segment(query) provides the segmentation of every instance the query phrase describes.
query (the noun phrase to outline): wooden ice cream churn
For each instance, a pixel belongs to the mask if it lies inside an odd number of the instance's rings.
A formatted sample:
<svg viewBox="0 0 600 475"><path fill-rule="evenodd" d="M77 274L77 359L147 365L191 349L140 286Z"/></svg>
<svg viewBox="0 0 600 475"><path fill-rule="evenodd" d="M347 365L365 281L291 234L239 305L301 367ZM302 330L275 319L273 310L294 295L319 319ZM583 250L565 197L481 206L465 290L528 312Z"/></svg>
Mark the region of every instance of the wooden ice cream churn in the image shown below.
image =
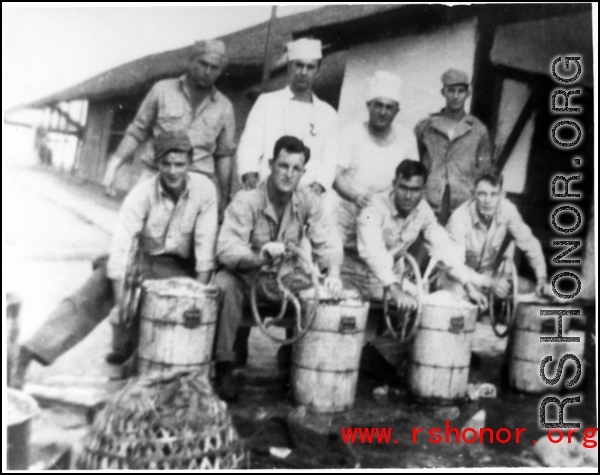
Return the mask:
<svg viewBox="0 0 600 475"><path fill-rule="evenodd" d="M369 303L362 300L358 292L346 289L338 299L327 298L324 289L320 289L321 298L317 300L312 289L300 293L303 312L302 316L303 320L309 319L312 312L316 312L313 323L303 337L294 343L292 357L291 382L295 401L312 411L322 413L342 412L352 408L355 400L361 353L364 342L369 307Z"/></svg>
<svg viewBox="0 0 600 475"><path fill-rule="evenodd" d="M540 378L540 365L542 360L548 356L552 356L552 361L545 364L545 373L549 379L555 375L558 362L564 354L573 354L578 358L583 366L584 348L584 332L569 331L570 316L566 315L562 316L562 329L563 337L579 337L579 342L541 342L540 337L556 337L558 333L557 327L558 315L542 315L540 310L561 311L573 310L573 305L562 305L554 300L543 297L538 297L533 294L525 294L518 297L515 320L510 333L505 357L508 368L508 381L511 388L524 393L537 394L547 393L549 389L561 389L557 386L549 385ZM561 379L562 384L570 379L564 375ZM564 368L576 365L572 362Z"/></svg>
<svg viewBox="0 0 600 475"><path fill-rule="evenodd" d="M193 279L185 277L177 277L163 280L146 280L143 284L140 326L140 335L138 355L139 375L162 374L180 371L194 371L208 376L212 354L218 311L218 288L201 284Z"/></svg>
<svg viewBox="0 0 600 475"><path fill-rule="evenodd" d="M411 396L420 401L440 404L461 402L466 398L467 394L471 355L471 351L478 311L477 307L465 301L453 301L451 294L442 291L426 296L423 300L422 313L409 354L408 387Z"/></svg>

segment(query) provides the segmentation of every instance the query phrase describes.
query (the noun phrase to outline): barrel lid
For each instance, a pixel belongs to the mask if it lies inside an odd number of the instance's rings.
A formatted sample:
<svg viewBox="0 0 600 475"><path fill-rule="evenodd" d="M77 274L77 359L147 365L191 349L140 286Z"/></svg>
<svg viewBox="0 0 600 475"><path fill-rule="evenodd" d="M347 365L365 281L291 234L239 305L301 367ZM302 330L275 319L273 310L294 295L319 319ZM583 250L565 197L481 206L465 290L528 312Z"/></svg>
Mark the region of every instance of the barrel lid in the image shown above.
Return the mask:
<svg viewBox="0 0 600 475"><path fill-rule="evenodd" d="M38 404L35 399L26 393L12 388L6 388L7 401L6 414L6 422L7 426L14 426L22 423L38 415L40 411Z"/></svg>
<svg viewBox="0 0 600 475"><path fill-rule="evenodd" d="M144 281L143 286L145 291L163 296L184 297L203 295L216 296L218 293L218 287L211 285L204 285L193 279L188 277L175 277L167 279L152 279Z"/></svg>
<svg viewBox="0 0 600 475"><path fill-rule="evenodd" d="M319 302L330 301L334 301L336 302L343 301L347 304L352 301L358 301L356 306L360 306L363 304L363 300L362 296L359 291L352 289L343 289L340 296L336 299L332 297L324 286L319 286ZM315 300L315 289L311 288L300 292L299 296L303 300Z"/></svg>
<svg viewBox="0 0 600 475"><path fill-rule="evenodd" d="M534 292L523 294L518 295L518 304L527 304L547 306L572 306L573 302L570 300L566 300L554 297L539 296Z"/></svg>
<svg viewBox="0 0 600 475"><path fill-rule="evenodd" d="M424 296L422 300L422 304L432 307L445 307L455 309L462 308L471 310L478 308L474 304L464 299L458 294L445 290L441 290Z"/></svg>

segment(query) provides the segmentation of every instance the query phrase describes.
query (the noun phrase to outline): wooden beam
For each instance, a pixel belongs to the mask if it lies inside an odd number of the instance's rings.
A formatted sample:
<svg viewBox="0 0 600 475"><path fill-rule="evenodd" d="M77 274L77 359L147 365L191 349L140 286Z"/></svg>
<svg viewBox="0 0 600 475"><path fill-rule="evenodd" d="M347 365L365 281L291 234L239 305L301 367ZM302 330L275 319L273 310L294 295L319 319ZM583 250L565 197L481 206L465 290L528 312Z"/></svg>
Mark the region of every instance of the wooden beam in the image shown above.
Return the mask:
<svg viewBox="0 0 600 475"><path fill-rule="evenodd" d="M56 128L52 127L48 127L50 128L45 128L45 131L59 134L72 135L77 137L81 137L83 135L83 131L77 131L61 129Z"/></svg>
<svg viewBox="0 0 600 475"><path fill-rule="evenodd" d="M267 26L266 38L265 43L264 58L262 78L261 88L262 92L266 92L266 88L269 80L270 72L270 49L271 35L272 27L277 17L276 15L277 11L277 6L273 4L271 12L271 16Z"/></svg>
<svg viewBox="0 0 600 475"><path fill-rule="evenodd" d="M33 125L19 122L10 120L6 120L3 122L7 125L22 126L20 127L34 128L34 126Z"/></svg>
<svg viewBox="0 0 600 475"><path fill-rule="evenodd" d="M501 171L505 166L513 151L515 146L529 119L534 112L537 99L536 93L532 91L530 96L522 110L516 122L501 151L495 161L496 168Z"/></svg>
<svg viewBox="0 0 600 475"><path fill-rule="evenodd" d="M78 122L71 118L69 114L64 111L57 106L52 106L52 109L60 116L65 119L68 124L71 125L77 129L78 133L82 133L83 131L83 126Z"/></svg>

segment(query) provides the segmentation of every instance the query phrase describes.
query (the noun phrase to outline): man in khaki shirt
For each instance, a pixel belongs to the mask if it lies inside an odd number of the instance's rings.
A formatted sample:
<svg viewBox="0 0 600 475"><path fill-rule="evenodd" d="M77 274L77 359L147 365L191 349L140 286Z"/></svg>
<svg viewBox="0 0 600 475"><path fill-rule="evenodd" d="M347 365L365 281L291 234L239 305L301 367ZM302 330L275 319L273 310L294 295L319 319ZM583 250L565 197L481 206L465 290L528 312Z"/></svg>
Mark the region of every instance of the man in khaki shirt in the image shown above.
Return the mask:
<svg viewBox="0 0 600 475"><path fill-rule="evenodd" d="M421 161L425 164L429 172L426 194L426 198L438 218L440 224L445 225L450 215L457 207L470 198L475 176L480 170L492 165L491 145L487 128L479 119L465 111L465 103L470 94L470 83L467 73L454 69L450 69L441 76L443 87L441 92L447 104L440 112L432 114L420 121L415 128Z"/></svg>
<svg viewBox="0 0 600 475"><path fill-rule="evenodd" d="M122 282L125 277L128 252L133 240L139 236L139 244L144 257L140 264L143 278L160 279L181 276L194 277L204 284L208 283L214 269L214 251L217 233L217 203L215 187L206 176L188 174L192 163L192 147L185 130L161 135L156 139L155 154L159 173L157 177L138 184L125 199L119 214L107 265L106 256L97 260L94 273L79 290L64 300L59 305L33 336L22 344L16 378L17 384L22 384L28 364L34 359L44 365L50 365L60 356L81 341L110 313L116 317L117 304L121 301ZM135 335L114 324L113 351L106 359L112 363L123 363L135 350Z"/></svg>
<svg viewBox="0 0 600 475"><path fill-rule="evenodd" d="M392 190L375 195L368 206L360 213L358 220L358 250L365 272L361 275L356 272L356 267L349 268L355 272L347 272L346 261L343 269L345 277L372 299L380 300L385 286L400 310L415 310L416 302L414 298L402 291L397 277L394 273L394 253L408 249L421 234L430 252L451 269L456 277L464 287L468 297L482 307L486 305L485 298L470 281L468 270L456 252L456 247L444 229L438 224L431 208L423 198L427 179L427 171L422 163L407 159L400 163L397 168Z"/></svg>
<svg viewBox="0 0 600 475"><path fill-rule="evenodd" d="M222 73L227 63L225 44L218 40L199 41L192 46L188 62L188 71L184 76L159 81L154 85L140 106L135 118L126 130L125 135L108 164L104 179L104 183L108 194L114 194L114 183L117 171L122 164L129 160L143 143L164 133L180 130L186 130L193 149L191 171L204 174L211 178L217 188L220 209L224 210L229 200L232 169L232 157L235 151L235 120L233 107L229 99L216 89L215 83ZM141 160L145 166L140 181L146 177L155 176L158 172L152 152L146 149Z"/></svg>
<svg viewBox="0 0 600 475"><path fill-rule="evenodd" d="M534 289L538 295L548 294L547 271L545 259L540 242L532 233L531 229L523 220L515 205L506 198L502 189L503 177L496 169L489 168L482 171L475 180L475 189L472 198L459 207L451 216L446 228L452 239L458 246L460 258L464 260L469 269L470 279L480 290L491 291L499 298L506 298L512 285L506 273L500 272L494 276L494 264L498 262L500 251L511 258L516 246L524 253L536 277L535 285L523 277L519 277L519 289L522 294ZM510 242L504 243L507 238Z"/></svg>
<svg viewBox="0 0 600 475"><path fill-rule="evenodd" d="M310 150L296 137L284 136L275 142L273 157L269 162L271 173L256 189L239 191L227 209L217 244L217 259L223 267L216 275L215 282L221 292L221 304L216 342L217 391L224 400L235 400L238 395L238 388L232 376L233 363L235 359L234 340L242 318L243 309L248 307L250 287L253 281L260 282L259 289L268 289L275 262L285 254L287 244L298 246L305 236L310 242L313 256L321 270L326 273L324 285L329 295L336 296L341 291L342 285L339 275L342 258L341 240L333 224L326 219L322 200L307 187L298 187L299 182L305 172L305 166L310 158ZM262 300L271 300L267 292L258 296ZM268 272L256 274L260 269Z"/></svg>

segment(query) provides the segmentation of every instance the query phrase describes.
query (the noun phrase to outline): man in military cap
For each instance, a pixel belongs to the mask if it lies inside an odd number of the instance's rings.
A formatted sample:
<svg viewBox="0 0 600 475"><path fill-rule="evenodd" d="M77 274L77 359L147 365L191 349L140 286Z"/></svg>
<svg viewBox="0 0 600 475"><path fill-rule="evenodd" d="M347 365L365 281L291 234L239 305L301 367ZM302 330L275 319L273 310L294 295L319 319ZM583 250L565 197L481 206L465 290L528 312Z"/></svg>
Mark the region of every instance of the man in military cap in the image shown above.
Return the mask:
<svg viewBox="0 0 600 475"><path fill-rule="evenodd" d="M134 239L138 239L143 258L140 267L143 278L161 279L180 276L193 277L203 284L208 283L215 265L214 255L217 233L217 199L214 185L206 176L191 173L193 149L186 130L160 134L155 141L155 162L159 172L156 177L138 183L127 196L120 210L110 249L110 257L104 256L95 261L93 274L81 288L60 303L44 324L21 347L19 362L15 379L17 385L22 384L28 364L34 359L44 365L50 365L61 355L81 341L110 313L114 323L118 323L117 306L123 297L121 291L126 272L128 253ZM113 351L106 360L112 363L123 363L135 350L135 339L129 339L125 329L114 325Z"/></svg>
<svg viewBox="0 0 600 475"><path fill-rule="evenodd" d="M278 91L262 94L256 102L251 111L241 138L237 156L237 170L242 182L244 189L253 189L269 175L270 171L268 164L276 141L283 136L295 136L311 149L311 159L307 166L301 184L310 186L318 194L330 189L335 177L336 157L337 113L331 106L317 97L312 90L318 75L322 57L321 44L319 40L303 38L288 44L288 86Z"/></svg>
<svg viewBox="0 0 600 475"><path fill-rule="evenodd" d="M104 179L104 183L108 194L114 194L114 183L117 170L126 161L131 159L142 143L151 137L155 137L162 133L177 130L186 130L193 148L191 171L205 174L213 180L218 189L220 210L224 210L228 202L230 192L232 165L231 158L235 151L235 121L233 107L229 99L216 89L215 84L227 64L226 52L224 43L218 40L208 40L195 43L191 49L187 74L177 78L159 81L152 88L142 103L135 118L126 130L125 136L109 162ZM150 151L141 157L145 167L142 177L155 175L158 171L153 159L153 155Z"/></svg>
<svg viewBox="0 0 600 475"><path fill-rule="evenodd" d="M454 69L450 69L442 75L442 87L441 92L446 101L446 105L439 113L435 113L420 121L415 128L421 161L429 170L426 196L440 223L445 224L453 211L471 197L477 171L491 165L492 159L490 141L486 126L479 119L465 112L465 102L470 95L470 83L467 73Z"/></svg>

